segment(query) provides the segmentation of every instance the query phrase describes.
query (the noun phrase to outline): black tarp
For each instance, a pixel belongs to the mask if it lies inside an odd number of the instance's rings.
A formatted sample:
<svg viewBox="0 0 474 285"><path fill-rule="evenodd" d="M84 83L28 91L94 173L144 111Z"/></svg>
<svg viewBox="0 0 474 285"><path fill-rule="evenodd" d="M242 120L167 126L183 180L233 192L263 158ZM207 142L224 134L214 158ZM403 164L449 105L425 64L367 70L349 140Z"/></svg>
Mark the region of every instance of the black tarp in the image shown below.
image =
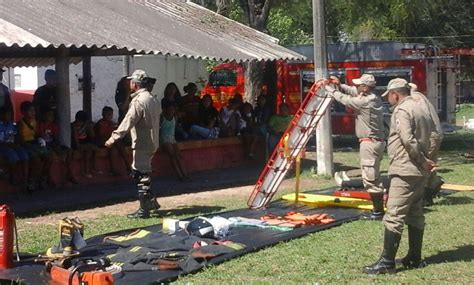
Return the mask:
<svg viewBox="0 0 474 285"><path fill-rule="evenodd" d="M359 218L361 211L356 209L344 208L316 208L302 205L296 206L290 203L282 201L277 201L270 204L268 208L264 210L256 210L242 209L230 211L212 215L212 216L231 217L242 217L259 219L263 215L270 213L280 215L286 214L290 211L296 211L307 215L321 213L326 213L332 215L337 221L326 225L319 225L305 226L288 231L280 231L250 227L238 227L232 228L230 234L225 239L246 245L245 249L226 254L213 258L202 265L217 264L241 255L258 250L285 241L303 236L307 234L316 232L346 223ZM15 268L8 270L0 270L0 279L23 280L28 284L50 284L49 275L45 273L43 266L26 263L23 263ZM115 280L115 284L150 284L170 281L174 280L180 275L191 273L180 270L167 270L165 271L125 272L121 278ZM83 251L86 256L95 257L101 256L105 253L109 254L116 249L104 244L103 240L105 236L116 235L124 235L134 231L137 229L130 229L93 237L87 240L88 244L88 249ZM161 233L161 224L142 228L157 233ZM202 268L198 268L190 272L197 271ZM172 239L173 235L168 238Z"/></svg>

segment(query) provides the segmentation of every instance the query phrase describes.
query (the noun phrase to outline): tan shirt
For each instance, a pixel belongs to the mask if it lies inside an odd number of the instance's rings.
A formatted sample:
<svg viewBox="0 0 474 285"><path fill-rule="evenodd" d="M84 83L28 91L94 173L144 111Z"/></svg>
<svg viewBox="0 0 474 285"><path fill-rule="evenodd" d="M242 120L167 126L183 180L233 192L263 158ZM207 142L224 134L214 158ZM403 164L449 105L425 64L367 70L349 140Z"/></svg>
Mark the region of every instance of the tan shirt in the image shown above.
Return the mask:
<svg viewBox="0 0 474 285"><path fill-rule="evenodd" d="M365 94L361 95L357 93L357 88L353 86L349 86L341 83L341 88L343 92L336 91L332 94L335 100L351 108L355 111L356 115L355 128L357 138L384 138L383 110L381 98L374 94Z"/></svg>
<svg viewBox="0 0 474 285"><path fill-rule="evenodd" d="M388 142L388 153L390 158L389 175L408 176L424 176L428 174L422 167L427 158L430 147L430 137L434 124L430 117L411 96L408 96L401 101L396 106L391 117L391 124Z"/></svg>
<svg viewBox="0 0 474 285"><path fill-rule="evenodd" d="M108 141L112 143L124 137L129 132L131 133L132 143L132 149L139 151L146 151L155 152L159 146L159 117L162 110L157 98L144 88L142 88L132 94L129 108L123 120L117 129L112 134Z"/></svg>
<svg viewBox="0 0 474 285"><path fill-rule="evenodd" d="M430 154L435 150L439 149L441 142L444 136L443 132L437 111L425 95L417 91L412 91L410 95L420 106L425 112L429 114L430 118L433 120L435 127L432 131L430 138ZM431 155L428 156L431 158Z"/></svg>

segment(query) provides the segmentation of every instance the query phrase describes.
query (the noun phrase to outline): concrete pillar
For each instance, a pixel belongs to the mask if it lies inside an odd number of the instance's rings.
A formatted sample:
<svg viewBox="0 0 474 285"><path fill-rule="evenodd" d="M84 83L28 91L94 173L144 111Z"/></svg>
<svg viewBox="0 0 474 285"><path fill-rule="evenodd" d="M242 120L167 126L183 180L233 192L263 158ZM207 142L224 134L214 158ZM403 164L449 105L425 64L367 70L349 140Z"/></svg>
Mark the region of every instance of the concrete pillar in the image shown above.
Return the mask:
<svg viewBox="0 0 474 285"><path fill-rule="evenodd" d="M89 120L91 119L92 115L92 88L91 83L92 85L91 78L92 78L91 73L91 58L90 56L86 56L82 58L83 80L82 84L83 96L83 110L86 111Z"/></svg>
<svg viewBox="0 0 474 285"><path fill-rule="evenodd" d="M325 0L313 0L313 28L314 34L314 56L315 80L318 80L322 78L327 78L328 73L327 70L327 52L326 41L325 18ZM332 140L331 117L331 113L329 109L321 119L316 130L317 174L322 175L333 175L334 168L333 167L333 149Z"/></svg>
<svg viewBox="0 0 474 285"><path fill-rule="evenodd" d="M59 139L61 144L69 147L71 139L71 132L70 128L71 116L70 92L69 85L69 55L66 47L59 48L55 63L55 66L58 78L57 102L58 110L58 124L60 131L60 137Z"/></svg>
<svg viewBox="0 0 474 285"><path fill-rule="evenodd" d="M92 117L92 80L91 61L91 57L89 56L86 56L82 57L82 110L86 111L87 115L87 118L90 120Z"/></svg>

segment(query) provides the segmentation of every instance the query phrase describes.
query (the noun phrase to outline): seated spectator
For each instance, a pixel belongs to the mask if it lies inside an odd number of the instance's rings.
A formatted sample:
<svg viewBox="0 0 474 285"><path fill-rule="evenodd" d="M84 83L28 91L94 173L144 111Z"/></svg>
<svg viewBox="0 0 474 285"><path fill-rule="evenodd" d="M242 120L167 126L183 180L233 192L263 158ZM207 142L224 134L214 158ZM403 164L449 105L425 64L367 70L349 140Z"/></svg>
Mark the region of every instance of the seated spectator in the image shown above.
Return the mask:
<svg viewBox="0 0 474 285"><path fill-rule="evenodd" d="M164 96L161 102L162 109L171 104L175 105L177 109L182 99L181 95L177 86L174 82L169 82L165 88L164 92ZM186 140L190 137L184 129L182 125L181 118L185 115L177 110L176 119L175 139L179 141Z"/></svg>
<svg viewBox="0 0 474 285"><path fill-rule="evenodd" d="M181 181L188 181L192 180L188 177L187 171L182 160L181 154L175 139L176 111L176 106L173 104L164 104L163 112L160 118L160 145L169 156L173 167Z"/></svg>
<svg viewBox="0 0 474 285"><path fill-rule="evenodd" d="M182 98L179 90L177 86L174 82L171 82L166 85L164 92L164 96L162 100L161 101L162 109L164 109L164 104L168 105L170 104L179 105L180 102Z"/></svg>
<svg viewBox="0 0 474 285"><path fill-rule="evenodd" d="M36 112L35 107L31 102L25 101L21 103L20 108L23 118L18 122L19 140L22 146L27 152L30 160L29 165L29 179L27 187L28 191L39 189L44 189L48 188L49 167L51 163L51 158L47 148L46 147L46 142L38 135L38 125L36 119Z"/></svg>
<svg viewBox="0 0 474 285"><path fill-rule="evenodd" d="M9 107L2 107L0 110L0 156L6 158L9 177L9 182L13 185L19 185L23 181L28 181L28 155L25 149L15 143L15 137L17 133L16 125L12 121L12 113Z"/></svg>
<svg viewBox="0 0 474 285"><path fill-rule="evenodd" d="M244 102L242 94L241 94L237 92L235 92L233 96L233 97L236 101L237 105L237 110L241 111L241 109L243 106Z"/></svg>
<svg viewBox="0 0 474 285"><path fill-rule="evenodd" d="M289 107L285 102L280 105L280 113L276 115L271 116L268 123L268 147L269 151L273 151L292 119L292 117L289 112Z"/></svg>
<svg viewBox="0 0 474 285"><path fill-rule="evenodd" d="M260 95L257 100L257 106L254 108L253 113L256 123L256 125L259 131L259 135L266 136L267 132L267 125L268 121L272 114L272 109L270 105L269 105L265 96L266 95Z"/></svg>
<svg viewBox="0 0 474 285"><path fill-rule="evenodd" d="M254 107L249 103L247 102L242 105L241 111L240 132L242 134L244 142L244 146L247 154L249 158L253 159L255 155L257 144L257 135L258 131L255 119L252 112Z"/></svg>
<svg viewBox="0 0 474 285"><path fill-rule="evenodd" d="M197 124L199 119L198 116L198 111L199 107L200 99L197 92L198 90L196 84L192 83L188 83L184 88L186 95L182 97L179 103L178 108L180 113L182 113L181 120L184 130L188 130L192 124Z"/></svg>
<svg viewBox="0 0 474 285"><path fill-rule="evenodd" d="M220 137L229 137L239 135L240 113L238 109L237 109L239 105L239 101L235 98L231 98L228 103L228 106L222 108L219 113L219 121Z"/></svg>
<svg viewBox="0 0 474 285"><path fill-rule="evenodd" d="M93 168L94 168L95 154L97 147L94 143L95 139L95 135L90 123L87 120L87 113L84 111L78 111L75 116L75 121L71 125L71 137L72 148L82 154L83 161L83 165L82 172L84 176L88 178L92 178Z"/></svg>
<svg viewBox="0 0 474 285"><path fill-rule="evenodd" d="M219 135L219 129L217 126L218 120L218 116L219 112L213 107L213 103L211 95L205 94L201 100L199 107L199 124L191 126L190 130L190 134L192 138L197 139L208 139L217 138Z"/></svg>
<svg viewBox="0 0 474 285"><path fill-rule="evenodd" d="M105 147L105 142L110 138L113 131L117 128L117 124L113 122L113 110L110 106L105 106L102 111L102 118L95 124L94 129L96 136L96 142L99 147ZM128 172L131 172L131 161L123 143L120 141L118 141L109 148L107 148L109 152L111 175L118 175L119 172L117 168L117 164L114 162L116 158L120 157L125 164Z"/></svg>
<svg viewBox="0 0 474 285"><path fill-rule="evenodd" d="M53 157L57 157L66 165L67 177L68 180L76 185L77 181L73 175L72 164L72 153L71 149L59 143L59 128L55 121L55 111L51 109L45 112L42 116L41 120L38 125L38 133L39 137L43 139L46 143L46 147Z"/></svg>

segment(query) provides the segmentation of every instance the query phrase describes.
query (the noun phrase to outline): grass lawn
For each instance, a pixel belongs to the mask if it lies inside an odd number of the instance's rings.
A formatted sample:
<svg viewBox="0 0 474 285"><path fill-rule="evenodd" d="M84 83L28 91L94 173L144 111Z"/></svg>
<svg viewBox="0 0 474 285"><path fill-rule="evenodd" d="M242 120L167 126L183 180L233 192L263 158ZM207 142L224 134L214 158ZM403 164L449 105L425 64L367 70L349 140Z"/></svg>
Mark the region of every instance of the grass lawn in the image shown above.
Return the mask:
<svg viewBox="0 0 474 285"><path fill-rule="evenodd" d="M474 215L474 192L459 192L436 200L436 204L426 211L426 229L423 255L431 265L423 269L402 271L395 275L370 277L360 272L361 267L374 262L381 252L383 228L381 223L357 221L277 245L206 269L196 274L182 277L176 282L188 284L248 283L257 284L318 283L444 283L462 284L474 283L474 227L471 219ZM474 160L465 158L460 155L474 145L474 134L461 131L446 136L440 156L439 171L448 183L474 185ZM17 219L22 251L39 252L57 243L57 225L32 224L23 219ZM140 221L129 220L122 216L105 215L100 219L88 221L86 231L88 236L129 228L160 223L159 218ZM335 153L336 170L359 167L359 160L357 151ZM246 200L227 200L218 197L209 202L209 206L222 206L227 210L245 207ZM312 177L308 164L303 173L303 179L313 179L315 187L304 189L309 190L333 185L332 179L324 177ZM398 256L403 256L407 249L407 238L404 234ZM388 158L383 160L382 170L387 171ZM292 191L292 189L282 189L277 196Z"/></svg>

